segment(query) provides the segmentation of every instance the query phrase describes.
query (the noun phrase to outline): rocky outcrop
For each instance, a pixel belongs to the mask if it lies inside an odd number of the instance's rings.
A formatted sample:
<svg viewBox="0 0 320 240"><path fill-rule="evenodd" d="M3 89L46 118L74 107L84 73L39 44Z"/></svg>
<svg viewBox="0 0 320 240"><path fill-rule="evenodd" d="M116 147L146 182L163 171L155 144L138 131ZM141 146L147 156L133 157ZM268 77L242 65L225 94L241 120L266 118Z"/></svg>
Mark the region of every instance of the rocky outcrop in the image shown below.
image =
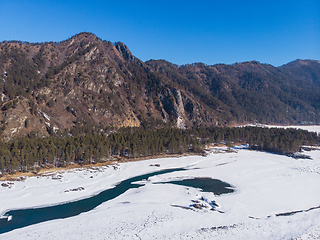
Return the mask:
<svg viewBox="0 0 320 240"><path fill-rule="evenodd" d="M120 42L116 42L115 45L116 48L122 56L123 58L129 62L131 62L135 61L135 57L132 54L128 48L124 43Z"/></svg>
<svg viewBox="0 0 320 240"><path fill-rule="evenodd" d="M169 81L161 76L155 75L146 64L134 57L126 45L120 42L113 44L99 39L92 34L82 33L58 44L47 43L40 46L23 45L28 51L23 52L34 68L39 74L39 86L41 81L47 81L46 85L35 89L27 98L21 98L17 107L1 112L4 125L3 135L7 140L16 135L25 134L32 131L39 132L46 135L48 128L62 129L72 127L76 122L97 124L106 126L111 125L117 127L138 127L142 124L147 124L159 120L164 124L171 124L180 128L190 127L195 121L189 117L197 115L196 119L202 117L196 114L187 102L192 102L196 107L200 104L183 93L177 86L173 86ZM13 99L3 97L4 105ZM153 87L159 89L158 93L153 92ZM3 47L15 48L15 44ZM10 65L6 65L4 70L10 69ZM33 111L30 106L31 101L33 105ZM49 120L43 116L51 116Z"/></svg>
<svg viewBox="0 0 320 240"><path fill-rule="evenodd" d="M224 125L247 121L300 122L304 117L306 122L317 121L319 117L320 72L318 62L301 60L279 68L253 61L231 65L219 65L209 66L200 63L180 66L161 60L157 61L153 60L145 63L134 57L126 45L120 42L114 43L103 41L91 33L80 33L63 42L34 44L13 42L0 43L0 87L1 93L0 130L4 139L10 139L14 136L38 132L44 135L48 134L46 130L71 128L75 123L120 127L145 127L158 128L167 125L184 129L197 125ZM296 95L291 97L284 89ZM49 120L44 116L49 116Z"/></svg>

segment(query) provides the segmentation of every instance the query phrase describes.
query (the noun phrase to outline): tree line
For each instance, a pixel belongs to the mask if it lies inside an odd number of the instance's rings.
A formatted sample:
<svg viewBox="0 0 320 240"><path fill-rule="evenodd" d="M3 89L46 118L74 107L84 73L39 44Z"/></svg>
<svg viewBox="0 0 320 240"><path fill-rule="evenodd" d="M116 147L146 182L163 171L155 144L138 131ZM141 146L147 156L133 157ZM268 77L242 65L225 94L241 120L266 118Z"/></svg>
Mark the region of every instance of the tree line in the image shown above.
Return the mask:
<svg viewBox="0 0 320 240"><path fill-rule="evenodd" d="M248 127L235 128L223 127L202 127L184 130L173 128L164 128L155 130L138 128L123 128L116 130L109 127L105 128L98 126L78 124L70 130L60 131L49 130L50 136L43 136L33 133L20 137L15 137L8 142L0 141L0 169L2 174L13 173L18 171L25 172L38 170L42 167L54 166L57 167L64 167L73 163L86 164L101 162L112 159L148 157L158 155L164 155L190 153L203 154L206 144L210 143L214 143L218 144L223 143L229 146L235 143L248 143L250 149L267 151L282 154L288 154L298 151L302 145L312 145L319 144L320 140L316 133L309 132L304 130L272 128Z"/></svg>

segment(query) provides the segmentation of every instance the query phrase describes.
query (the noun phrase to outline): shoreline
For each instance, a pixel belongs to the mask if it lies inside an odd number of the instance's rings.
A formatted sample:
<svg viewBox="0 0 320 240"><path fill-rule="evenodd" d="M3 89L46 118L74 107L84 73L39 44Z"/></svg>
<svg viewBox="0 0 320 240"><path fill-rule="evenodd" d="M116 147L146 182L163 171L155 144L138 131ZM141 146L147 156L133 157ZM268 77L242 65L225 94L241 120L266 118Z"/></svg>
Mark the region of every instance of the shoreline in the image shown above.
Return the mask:
<svg viewBox="0 0 320 240"><path fill-rule="evenodd" d="M62 220L48 221L12 231L0 235L7 239L57 239L64 238L79 239L104 239L107 235L117 239L127 238L135 238L138 231L144 229L138 233L142 239L161 238L175 239L190 236L196 239L228 239L237 235L241 239L255 239L263 233L271 233L264 239L281 238L296 238L303 235L307 231L315 234L320 226L319 209L313 211L303 212L284 217L276 217L275 214L288 213L302 210L306 210L319 205L320 189L316 186L319 181L320 151L310 151L313 161L306 160L298 161L294 159L262 152L251 151L241 148L236 153L230 154L225 153L226 147L214 147L213 152L206 157L199 156L162 158L155 158L126 159L121 161L135 160L124 164L119 161L112 166L85 168L62 172L62 170L46 176L28 178L24 181L14 182L11 188L0 187L1 198L0 205L0 211L36 208L77 201L98 194L104 190L114 188L116 184L130 178L166 169L189 167L187 172L183 171L153 177L133 183L145 186L129 190L115 198L100 205L92 211ZM216 196L211 193L201 191L197 188L186 187L168 183L173 180L206 177L227 182L236 187L237 191L233 194ZM208 202L215 201L219 206L219 210L224 214L204 208L193 211L175 206L189 207L191 204ZM84 189L77 191L69 191L78 188ZM214 153L221 149L221 154ZM224 238L219 238L223 234Z"/></svg>
<svg viewBox="0 0 320 240"><path fill-rule="evenodd" d="M22 181L26 179L28 177L41 177L41 176L62 171L63 172L73 169L80 169L84 168L86 169L94 167L98 167L109 166L115 165L119 163L134 162L155 159L177 157L177 158L181 157L190 156L200 156L203 154L189 153L186 153L182 154L169 154L149 156L145 157L129 158L121 158L112 160L108 160L104 162L101 162L92 164L82 165L75 163L70 164L69 166L63 167L41 168L39 172L38 173L32 172L17 172L13 174L6 174L1 177L0 178L0 182L13 181Z"/></svg>

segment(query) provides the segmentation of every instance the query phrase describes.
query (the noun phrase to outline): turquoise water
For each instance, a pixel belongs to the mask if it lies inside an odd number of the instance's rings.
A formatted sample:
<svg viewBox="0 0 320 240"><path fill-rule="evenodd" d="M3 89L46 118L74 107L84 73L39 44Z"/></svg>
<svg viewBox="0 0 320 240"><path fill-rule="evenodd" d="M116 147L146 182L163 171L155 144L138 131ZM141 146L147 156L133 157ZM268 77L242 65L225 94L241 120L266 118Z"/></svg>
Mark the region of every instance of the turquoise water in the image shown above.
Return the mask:
<svg viewBox="0 0 320 240"><path fill-rule="evenodd" d="M188 169L180 168L173 169L168 169L142 175L141 175L127 179L117 184L114 188L103 191L97 195L76 201L53 206L14 210L8 211L3 215L12 217L9 222L6 218L0 219L0 234L8 232L16 229L51 220L67 218L78 215L82 213L90 211L104 202L111 200L119 196L131 188L138 188L144 185L142 184L133 184L133 182L141 181L150 177L167 173L181 171L185 171ZM199 188L206 192L212 192L217 195L233 192L232 186L229 184L216 179L206 178L197 178L193 179L188 179L177 181L165 182L169 183Z"/></svg>
<svg viewBox="0 0 320 240"><path fill-rule="evenodd" d="M0 234L31 225L51 220L58 219L66 218L78 215L83 212L87 212L93 209L104 202L108 201L115 198L119 196L128 190L132 188L138 188L142 186L138 184L132 184L133 182L140 181L147 179L152 176L173 172L187 170L183 168L176 168L174 169L168 169L159 171L130 178L121 182L111 189L108 189L94 196L76 201L53 206L37 208L14 210L9 211L4 214L6 216L12 216L11 220L7 222L7 218L0 219Z"/></svg>
<svg viewBox="0 0 320 240"><path fill-rule="evenodd" d="M165 182L162 183L168 183L186 186L203 189L202 190L202 191L207 192L211 192L215 194L216 195L226 194L234 192L233 188L230 184L217 179L205 178L196 178L192 179L187 179L175 181Z"/></svg>

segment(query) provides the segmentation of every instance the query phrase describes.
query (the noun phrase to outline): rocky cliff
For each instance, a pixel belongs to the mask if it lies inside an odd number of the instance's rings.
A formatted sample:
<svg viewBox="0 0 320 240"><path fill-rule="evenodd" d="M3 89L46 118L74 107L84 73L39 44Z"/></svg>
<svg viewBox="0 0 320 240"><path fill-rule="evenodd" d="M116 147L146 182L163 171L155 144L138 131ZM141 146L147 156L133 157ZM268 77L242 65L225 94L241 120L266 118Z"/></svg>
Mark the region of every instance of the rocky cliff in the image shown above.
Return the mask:
<svg viewBox="0 0 320 240"><path fill-rule="evenodd" d="M127 46L121 42L115 43L104 41L89 33L82 33L62 42L34 44L17 42L5 42L0 45L0 69L3 74L0 86L2 94L0 118L2 123L2 133L5 138L10 138L14 135L25 134L32 131L39 132L46 134L48 128L63 129L72 127L76 122L107 126L122 127L138 127L142 125L146 126L161 127L167 124L177 127L184 128L192 126L196 123L216 124L218 119L211 109L207 110L187 91L180 86L173 83L166 77L151 70L149 66L132 55ZM15 102L14 107L10 102Z"/></svg>
<svg viewBox="0 0 320 240"><path fill-rule="evenodd" d="M90 33L81 33L61 42L35 43L28 43L16 41L0 43L0 90L1 96L0 131L5 139L9 139L16 135L21 135L36 132L46 135L48 131L70 128L75 124L90 124L115 127L133 127L160 128L166 126L185 128L201 125L224 125L255 121L275 123L298 123L303 121L314 122L319 121L320 98L319 65L316 61L308 64L304 61L277 68L269 65L252 62L229 65L218 65L208 66L202 63L180 66L162 60L143 62L134 56L125 44L120 42L114 43L105 41Z"/></svg>

